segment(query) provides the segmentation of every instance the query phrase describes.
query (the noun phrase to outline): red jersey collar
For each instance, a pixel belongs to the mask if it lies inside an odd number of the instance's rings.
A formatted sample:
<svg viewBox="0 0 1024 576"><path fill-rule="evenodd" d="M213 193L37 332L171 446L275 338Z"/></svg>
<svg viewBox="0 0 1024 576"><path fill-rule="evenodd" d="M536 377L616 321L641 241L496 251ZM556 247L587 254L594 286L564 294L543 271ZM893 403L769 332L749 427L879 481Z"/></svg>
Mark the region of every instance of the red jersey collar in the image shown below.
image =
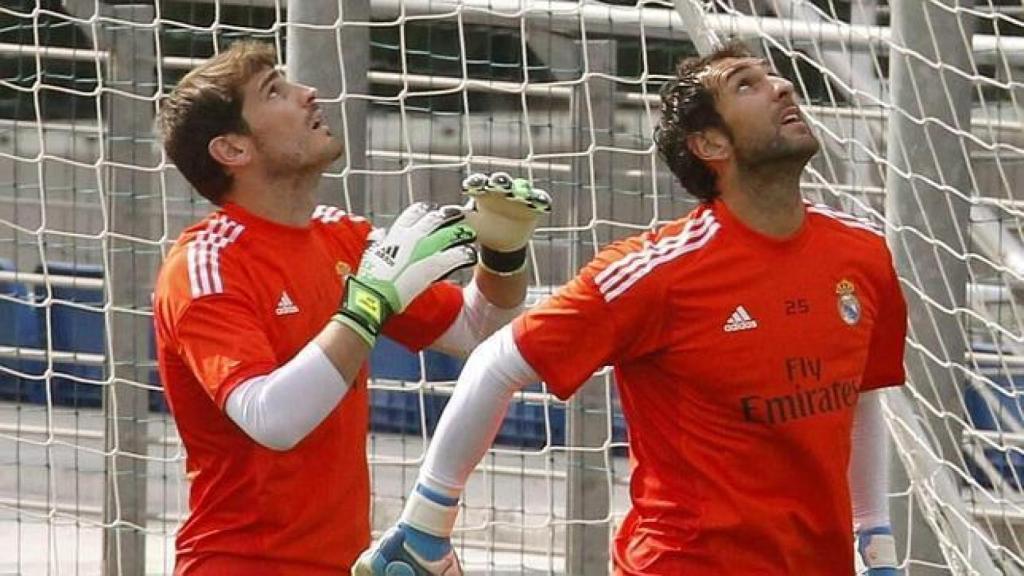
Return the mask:
<svg viewBox="0 0 1024 576"><path fill-rule="evenodd" d="M804 218L799 229L787 237L779 238L766 235L751 228L734 215L719 197L713 201L711 208L716 218L721 224L725 230L742 238L747 241L764 248L788 250L795 249L804 243L809 234L809 215L804 204Z"/></svg>
<svg viewBox="0 0 1024 576"><path fill-rule="evenodd" d="M243 225L248 229L275 236L283 239L286 238L303 239L309 236L313 230L312 222L306 226L300 227L281 224L253 214L235 203L227 202L220 207L220 211L224 213L229 217Z"/></svg>

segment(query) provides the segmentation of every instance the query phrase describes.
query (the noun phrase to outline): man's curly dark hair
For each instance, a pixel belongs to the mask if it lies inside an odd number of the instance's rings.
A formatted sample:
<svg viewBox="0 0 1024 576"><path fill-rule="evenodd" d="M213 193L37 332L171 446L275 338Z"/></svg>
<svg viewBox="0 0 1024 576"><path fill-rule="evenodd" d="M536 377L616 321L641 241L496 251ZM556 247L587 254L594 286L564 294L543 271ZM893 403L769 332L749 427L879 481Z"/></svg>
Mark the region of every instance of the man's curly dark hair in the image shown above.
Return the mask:
<svg viewBox="0 0 1024 576"><path fill-rule="evenodd" d="M662 104L660 121L654 132L654 139L659 155L689 193L706 203L714 200L720 194L715 186L716 178L714 172L690 150L686 140L689 136L710 128L720 129L731 138L731 133L716 109L716 95L705 83L702 75L713 62L728 58L746 58L755 56L742 42L735 40L722 46L706 57L692 57L682 60L677 66L675 78L666 82L660 92Z"/></svg>

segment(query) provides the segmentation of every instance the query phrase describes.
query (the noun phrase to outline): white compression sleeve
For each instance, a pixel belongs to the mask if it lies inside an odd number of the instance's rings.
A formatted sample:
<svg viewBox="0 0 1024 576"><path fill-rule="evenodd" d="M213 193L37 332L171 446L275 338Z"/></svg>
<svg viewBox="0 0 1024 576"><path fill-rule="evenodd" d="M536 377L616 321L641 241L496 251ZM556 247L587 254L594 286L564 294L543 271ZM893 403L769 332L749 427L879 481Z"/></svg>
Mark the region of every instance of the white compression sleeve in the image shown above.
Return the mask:
<svg viewBox="0 0 1024 576"><path fill-rule="evenodd" d="M491 445L503 420L513 393L538 380L538 376L521 355L515 343L511 327L505 326L475 349L462 370L453 395L443 413L426 455L424 464L420 471L419 482L428 488L451 497L458 497L472 471Z"/></svg>
<svg viewBox="0 0 1024 576"><path fill-rule="evenodd" d="M229 394L226 403L226 411L229 417L257 443L275 450L289 450L316 428L336 406L348 390L348 385L317 343L310 342L289 361L269 374L246 380Z"/></svg>
<svg viewBox="0 0 1024 576"><path fill-rule="evenodd" d="M890 524L888 501L889 473L889 439L880 403L881 390L873 390L861 394L856 407L853 421L851 454L848 475L855 529L862 530Z"/></svg>
<svg viewBox="0 0 1024 576"><path fill-rule="evenodd" d="M474 279L462 290L463 298L463 306L455 321L429 348L464 358L481 342L517 316L524 309L522 304L513 308L501 308L491 303L480 291Z"/></svg>

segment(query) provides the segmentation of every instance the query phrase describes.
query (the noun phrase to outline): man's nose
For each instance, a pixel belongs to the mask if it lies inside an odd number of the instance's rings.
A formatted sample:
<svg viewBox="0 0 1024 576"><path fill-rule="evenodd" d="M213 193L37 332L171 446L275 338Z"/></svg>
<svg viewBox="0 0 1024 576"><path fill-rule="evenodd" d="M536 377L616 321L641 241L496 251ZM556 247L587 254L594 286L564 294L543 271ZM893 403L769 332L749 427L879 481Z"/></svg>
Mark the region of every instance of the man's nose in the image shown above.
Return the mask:
<svg viewBox="0 0 1024 576"><path fill-rule="evenodd" d="M303 102L308 105L314 103L318 94L316 88L310 86L300 85L300 92L303 98Z"/></svg>
<svg viewBox="0 0 1024 576"><path fill-rule="evenodd" d="M776 93L776 97L780 98L787 97L792 97L795 91L794 86L788 79L780 77L773 77L774 87Z"/></svg>

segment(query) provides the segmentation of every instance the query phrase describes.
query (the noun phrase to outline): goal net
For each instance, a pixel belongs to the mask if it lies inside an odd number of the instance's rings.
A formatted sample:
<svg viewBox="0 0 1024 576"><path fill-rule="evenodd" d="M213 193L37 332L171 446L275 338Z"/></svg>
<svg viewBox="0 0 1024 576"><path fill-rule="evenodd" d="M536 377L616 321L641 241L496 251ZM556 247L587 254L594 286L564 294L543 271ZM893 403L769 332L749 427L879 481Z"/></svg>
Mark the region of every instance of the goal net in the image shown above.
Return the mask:
<svg viewBox="0 0 1024 576"><path fill-rule="evenodd" d="M151 124L158 104L187 70L241 37L273 42L290 77L316 87L333 126L344 126L345 157L325 173L319 199L387 225L409 201L459 202L459 182L469 171L505 171L530 178L554 197L554 210L537 231L530 248L531 303L568 280L605 243L677 218L695 205L656 158L651 136L659 114L657 93L680 57L707 52L715 38L740 37L794 83L823 146L801 182L807 198L872 220L886 231L911 310L906 386L885 398L887 422L895 442L891 504L901 563L912 574L1024 574L1024 411L1017 379L1024 369L1022 201L1016 198L1024 164L1024 9L1008 0L891 2L871 0L346 0L342 2L267 0L161 0L131 4L90 0L6 0L0 8L0 553L0 573L172 573L174 532L188 510L182 448L161 395L153 357L150 293L160 261L181 230L210 210L161 152ZM507 573L603 573L609 541L628 508L628 444L612 376L602 370L570 402L559 402L540 384L516 395L497 442L470 480L454 542L471 570ZM460 367L459 360L432 353L412 355L385 341L373 352L370 440L375 532L396 520Z"/></svg>

